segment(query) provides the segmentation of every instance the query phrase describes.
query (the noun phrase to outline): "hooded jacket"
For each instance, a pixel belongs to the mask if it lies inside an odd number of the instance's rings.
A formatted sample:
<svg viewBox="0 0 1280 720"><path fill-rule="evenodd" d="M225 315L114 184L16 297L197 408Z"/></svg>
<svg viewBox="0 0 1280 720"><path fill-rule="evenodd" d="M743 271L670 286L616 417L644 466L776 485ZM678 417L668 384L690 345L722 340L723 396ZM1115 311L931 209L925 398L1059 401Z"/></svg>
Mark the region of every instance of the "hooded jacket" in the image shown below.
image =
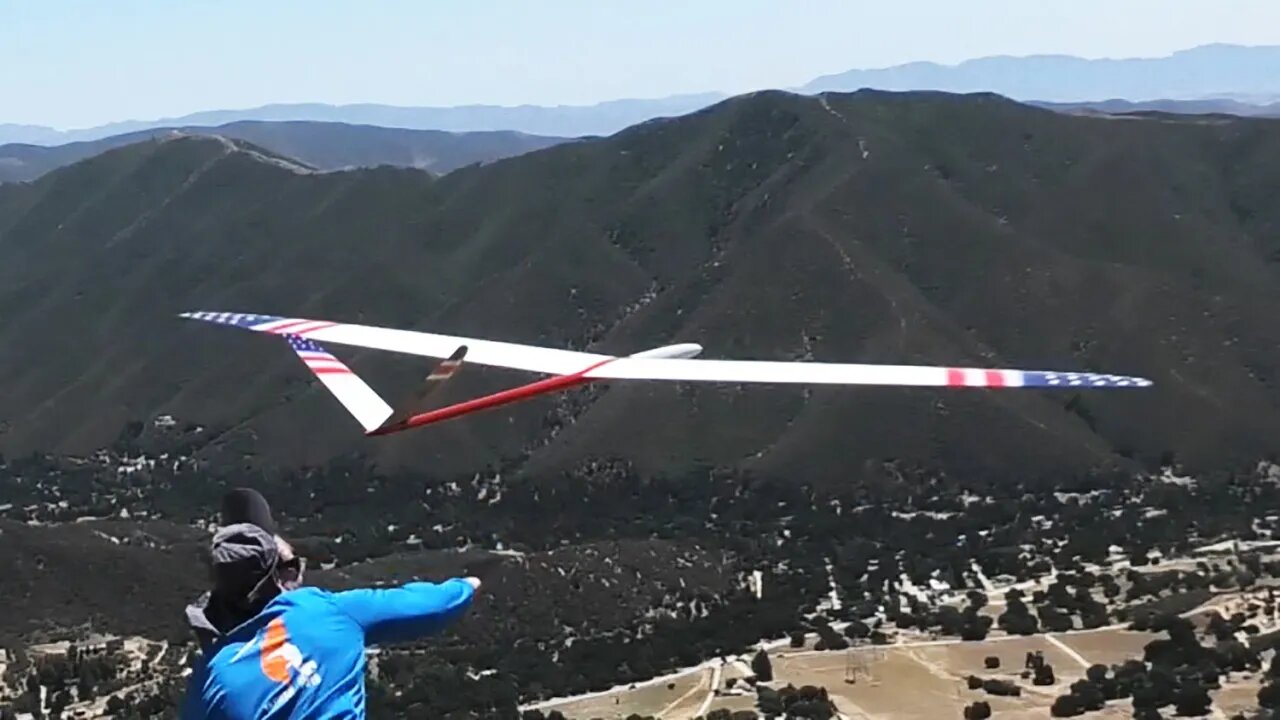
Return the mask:
<svg viewBox="0 0 1280 720"><path fill-rule="evenodd" d="M368 645L416 639L437 632L466 611L474 596L474 587L462 578L439 583L413 582L396 587L359 589L333 592L307 586L279 594L248 619L228 629L216 593L207 594L187 608L188 620L200 639L204 651L193 667L181 716L185 720L283 720L287 718L365 718L365 649Z"/></svg>

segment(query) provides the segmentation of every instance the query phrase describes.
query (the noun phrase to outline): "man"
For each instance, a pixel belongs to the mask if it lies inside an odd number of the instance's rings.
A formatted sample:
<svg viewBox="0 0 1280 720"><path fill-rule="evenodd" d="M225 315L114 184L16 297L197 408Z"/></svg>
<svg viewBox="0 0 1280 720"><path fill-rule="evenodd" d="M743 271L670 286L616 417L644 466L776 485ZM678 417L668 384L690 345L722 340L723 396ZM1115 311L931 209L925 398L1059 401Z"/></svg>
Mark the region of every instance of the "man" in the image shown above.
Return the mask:
<svg viewBox="0 0 1280 720"><path fill-rule="evenodd" d="M365 718L365 645L413 639L436 632L466 611L480 583L476 578L454 578L439 584L418 581L387 589L370 588L336 592L301 586L305 564L276 532L268 504L256 491L238 488L224 498L221 527L213 537L211 548L213 589L187 608L187 617L204 650L190 678L182 715L185 720L212 719Z"/></svg>

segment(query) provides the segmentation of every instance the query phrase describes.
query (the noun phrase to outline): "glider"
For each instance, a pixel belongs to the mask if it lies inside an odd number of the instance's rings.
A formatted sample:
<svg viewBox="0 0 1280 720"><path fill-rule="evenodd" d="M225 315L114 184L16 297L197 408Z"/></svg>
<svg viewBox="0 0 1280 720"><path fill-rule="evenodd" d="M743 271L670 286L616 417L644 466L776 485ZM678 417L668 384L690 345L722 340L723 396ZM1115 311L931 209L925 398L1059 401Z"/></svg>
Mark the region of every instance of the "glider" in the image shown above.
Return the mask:
<svg viewBox="0 0 1280 720"><path fill-rule="evenodd" d="M872 364L698 359L703 347L692 343L663 346L624 357L356 324L256 314L202 311L182 313L181 317L282 336L297 356L358 421L369 436L385 435L597 381L608 380L638 380L943 387L1021 388L1146 388L1153 383L1145 378L1093 373ZM323 348L322 342L402 353L442 359L428 376L418 398L395 409L340 360ZM427 397L456 373L464 360L469 363L540 373L550 377L500 392L432 410L417 412Z"/></svg>

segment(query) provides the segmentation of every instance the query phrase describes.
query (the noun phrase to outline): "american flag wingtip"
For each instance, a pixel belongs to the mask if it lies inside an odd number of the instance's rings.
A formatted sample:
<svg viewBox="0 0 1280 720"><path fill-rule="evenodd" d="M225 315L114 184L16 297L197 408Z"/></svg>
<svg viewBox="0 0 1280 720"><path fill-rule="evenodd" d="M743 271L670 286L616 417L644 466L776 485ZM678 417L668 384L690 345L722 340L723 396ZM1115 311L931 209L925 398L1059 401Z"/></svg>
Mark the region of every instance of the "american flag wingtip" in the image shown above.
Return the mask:
<svg viewBox="0 0 1280 720"><path fill-rule="evenodd" d="M1141 377L1089 372L1063 372L1041 371L1025 374L1025 381L1028 386L1050 388L1142 388L1154 386L1154 382L1149 379Z"/></svg>
<svg viewBox="0 0 1280 720"><path fill-rule="evenodd" d="M288 320L287 317L254 313L217 311L190 311L179 313L179 318L198 320L215 324L250 329L258 329L264 325L268 325Z"/></svg>

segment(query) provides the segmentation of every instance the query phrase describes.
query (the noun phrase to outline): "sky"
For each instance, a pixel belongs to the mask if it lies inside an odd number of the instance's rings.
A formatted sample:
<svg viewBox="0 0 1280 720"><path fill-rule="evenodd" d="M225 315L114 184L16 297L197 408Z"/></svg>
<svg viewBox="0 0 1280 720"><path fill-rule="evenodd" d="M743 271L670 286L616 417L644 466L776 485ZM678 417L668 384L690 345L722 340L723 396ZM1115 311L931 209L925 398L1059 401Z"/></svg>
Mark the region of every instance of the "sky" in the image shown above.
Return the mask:
<svg viewBox="0 0 1280 720"><path fill-rule="evenodd" d="M766 88L793 88L823 74L924 60L950 64L981 56L1062 53L1091 58L1154 57L1206 43L1280 45L1280 0L687 0L293 0L0 0L0 122L79 128L123 120L173 117L202 110L247 108L272 103L309 102L444 106L471 104L588 104L608 100L715 91L737 93Z"/></svg>

